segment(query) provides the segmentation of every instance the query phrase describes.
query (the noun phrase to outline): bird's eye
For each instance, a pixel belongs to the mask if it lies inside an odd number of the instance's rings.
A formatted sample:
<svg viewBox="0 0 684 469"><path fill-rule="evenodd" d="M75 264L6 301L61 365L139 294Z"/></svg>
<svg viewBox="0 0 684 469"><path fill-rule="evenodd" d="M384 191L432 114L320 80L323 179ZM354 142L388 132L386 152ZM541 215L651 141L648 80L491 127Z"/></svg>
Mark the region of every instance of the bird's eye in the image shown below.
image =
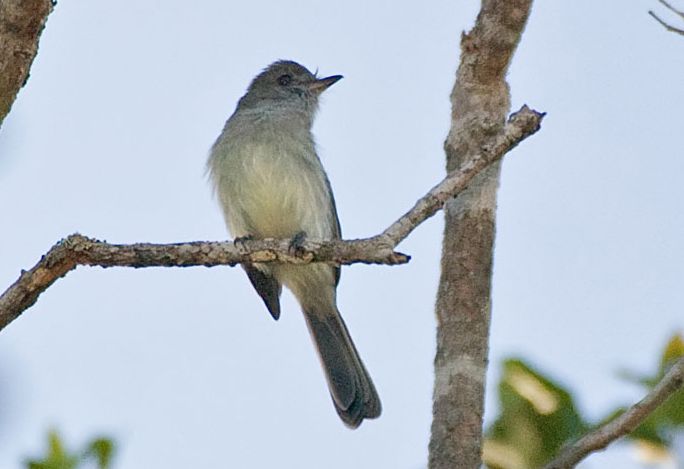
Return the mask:
<svg viewBox="0 0 684 469"><path fill-rule="evenodd" d="M277 81L278 81L278 84L282 86L286 86L290 84L292 80L292 76L287 74L280 76Z"/></svg>

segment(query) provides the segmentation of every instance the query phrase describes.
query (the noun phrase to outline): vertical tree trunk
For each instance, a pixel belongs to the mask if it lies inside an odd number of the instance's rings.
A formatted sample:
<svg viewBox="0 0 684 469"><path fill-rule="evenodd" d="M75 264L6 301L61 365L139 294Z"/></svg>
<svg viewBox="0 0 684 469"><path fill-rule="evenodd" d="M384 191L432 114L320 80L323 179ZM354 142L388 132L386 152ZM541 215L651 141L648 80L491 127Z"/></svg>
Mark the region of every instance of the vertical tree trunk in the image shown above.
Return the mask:
<svg viewBox="0 0 684 469"><path fill-rule="evenodd" d="M434 469L461 468L475 469L481 466L482 427L491 304L490 299L496 201L501 163L496 163L477 176L467 190L446 205L441 274L436 305L437 324L437 350L435 360L435 378L432 432L429 450L429 468ZM501 131L510 108L510 95L505 75L529 15L532 0L484 0L473 30L461 37L461 60L452 94L452 125L445 143L448 171L453 171L474 156L490 139Z"/></svg>
<svg viewBox="0 0 684 469"><path fill-rule="evenodd" d="M49 0L0 0L0 127L5 117L9 112L19 90L27 81L29 74L29 70L38 50L38 41L48 16L53 11L53 3Z"/></svg>

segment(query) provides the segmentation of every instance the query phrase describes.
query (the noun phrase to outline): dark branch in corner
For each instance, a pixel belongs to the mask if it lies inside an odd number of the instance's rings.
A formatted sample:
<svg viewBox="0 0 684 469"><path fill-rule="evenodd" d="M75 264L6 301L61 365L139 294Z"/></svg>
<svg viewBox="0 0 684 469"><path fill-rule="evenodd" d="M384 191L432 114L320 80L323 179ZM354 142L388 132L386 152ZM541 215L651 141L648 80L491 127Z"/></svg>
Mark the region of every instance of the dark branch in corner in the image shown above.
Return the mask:
<svg viewBox="0 0 684 469"><path fill-rule="evenodd" d="M677 33L684 36L684 29L677 28L669 24L656 15L653 11L649 10L649 15L650 15L663 26L666 30ZM662 4L670 10L682 18L684 18L684 12L677 9L664 0L659 0L661 4Z"/></svg>
<svg viewBox="0 0 684 469"><path fill-rule="evenodd" d="M544 467L544 469L566 469L573 468L582 460L595 451L605 449L609 444L633 431L654 411L671 396L684 388L684 356L674 364L661 380L642 400L635 404L618 417L582 437L576 442L564 448L556 458Z"/></svg>
<svg viewBox="0 0 684 469"><path fill-rule="evenodd" d="M660 3L679 16L683 19L684 19L684 11L679 10L675 8L666 1L664 0L659 0Z"/></svg>
<svg viewBox="0 0 684 469"><path fill-rule="evenodd" d="M116 245L74 234L59 242L30 270L22 272L18 280L0 296L0 331L37 301L40 294L78 265L109 267L173 267L233 265L246 262L271 262L294 263L326 262L338 264L364 263L394 265L408 263L409 256L393 251L395 247L421 223L439 211L447 200L465 189L472 178L488 165L500 159L520 142L539 130L544 114L524 107L512 115L501 133L493 137L491 144L481 149L481 153L458 170L450 174L424 196L405 214L379 235L367 239L330 241L308 240L304 242L302 252L295 255L289 252L290 240L252 240L236 244L229 242L194 242L170 244L141 243L126 245Z"/></svg>

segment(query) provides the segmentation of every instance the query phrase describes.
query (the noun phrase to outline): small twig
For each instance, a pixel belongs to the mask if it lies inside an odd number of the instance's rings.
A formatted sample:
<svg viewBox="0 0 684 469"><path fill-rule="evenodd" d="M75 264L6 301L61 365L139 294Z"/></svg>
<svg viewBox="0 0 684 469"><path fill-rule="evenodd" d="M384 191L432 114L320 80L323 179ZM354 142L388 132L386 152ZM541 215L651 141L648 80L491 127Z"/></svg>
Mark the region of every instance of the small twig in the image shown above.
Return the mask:
<svg viewBox="0 0 684 469"><path fill-rule="evenodd" d="M591 453L605 448L617 439L626 435L635 429L657 408L676 392L684 387L684 356L675 363L655 387L640 401L631 407L622 414L611 421L587 434L574 443L564 448L556 458L544 467L544 469L566 469L574 467Z"/></svg>
<svg viewBox="0 0 684 469"><path fill-rule="evenodd" d="M653 11L649 11L648 13L664 27L668 30L668 31L677 33L681 35L684 35L684 30L674 27L670 25L657 16Z"/></svg>
<svg viewBox="0 0 684 469"><path fill-rule="evenodd" d="M684 35L684 30L673 26L669 24L656 15L653 11L649 10L649 15L650 15L663 26L666 30L677 33L677 34ZM666 1L664 0L659 0L660 3L679 16L684 19L684 11L679 10L675 8Z"/></svg>
<svg viewBox="0 0 684 469"><path fill-rule="evenodd" d="M500 158L524 139L538 130L544 115L525 106L512 116L499 136L493 137L493 143L459 171L454 171L417 202L415 206L380 235L365 239L328 241L305 240L302 255L293 256L288 253L291 240L276 240L272 239L245 241L236 245L229 242L194 242L171 244L140 243L127 245L116 245L88 238L78 234L71 235L51 248L32 269L25 271L0 297L0 331L36 302L40 294L78 265L109 267L172 267L233 265L246 262L271 262L296 263L325 262L339 264L365 263L394 265L407 263L411 257L394 251L395 246L404 239L423 221L436 213L448 199L462 191L479 171Z"/></svg>
<svg viewBox="0 0 684 469"><path fill-rule="evenodd" d="M675 8L666 1L664 0L659 0L659 2L665 6L673 12L680 16L680 17L684 19L684 11L681 11Z"/></svg>

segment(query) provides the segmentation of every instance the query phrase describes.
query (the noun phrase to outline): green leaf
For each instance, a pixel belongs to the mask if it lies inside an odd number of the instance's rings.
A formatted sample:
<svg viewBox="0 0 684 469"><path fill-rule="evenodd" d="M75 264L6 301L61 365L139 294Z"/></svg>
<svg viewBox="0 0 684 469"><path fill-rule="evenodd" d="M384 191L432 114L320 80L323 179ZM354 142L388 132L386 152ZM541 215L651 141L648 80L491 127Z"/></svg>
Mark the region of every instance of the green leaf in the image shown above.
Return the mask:
<svg viewBox="0 0 684 469"><path fill-rule="evenodd" d="M97 438L90 443L84 457L94 457L97 461L99 469L109 469L114 452L115 446L112 440L107 438Z"/></svg>
<svg viewBox="0 0 684 469"><path fill-rule="evenodd" d="M30 460L26 461L26 466L30 469L75 469L79 463L79 458L74 455L69 455L65 449L60 437L55 430L51 430L48 435L48 454L43 460Z"/></svg>
<svg viewBox="0 0 684 469"><path fill-rule="evenodd" d="M684 355L684 338L679 334L675 334L670 340L666 346L661 358L660 369L660 373L664 375L672 364L678 359Z"/></svg>
<svg viewBox="0 0 684 469"><path fill-rule="evenodd" d="M511 469L540 467L551 459L565 443L580 436L587 430L587 426L577 411L572 396L567 390L520 359L509 359L504 361L502 379L498 386L498 391L501 411L499 416L487 430L483 454L487 466L492 469Z"/></svg>
<svg viewBox="0 0 684 469"><path fill-rule="evenodd" d="M71 453L66 450L61 438L56 431L51 430L48 435L48 448L46 457L42 459L28 460L24 462L27 469L76 469L89 459L95 459L99 469L109 469L113 457L115 446L112 440L107 438L96 438L89 443L84 451L77 453Z"/></svg>
<svg viewBox="0 0 684 469"><path fill-rule="evenodd" d="M680 390L673 395L643 421L641 425L632 432L627 438L640 443L646 443L649 447L659 449L666 453L672 443L673 435L684 427L684 391ZM662 378L676 360L684 355L684 340L680 334L674 334L664 347L656 370L651 375L640 376L635 373L621 373L621 376L631 382L639 384L644 388L644 394L650 391ZM611 420L625 410L625 408L618 408L600 422L602 424Z"/></svg>
<svg viewBox="0 0 684 469"><path fill-rule="evenodd" d="M670 339L664 348L660 358L658 370L650 375L643 375L633 372L627 370L623 370L618 373L619 377L627 381L643 386L648 389L652 388L660 381L670 367L679 357L684 356L684 340L680 334L675 334Z"/></svg>
<svg viewBox="0 0 684 469"><path fill-rule="evenodd" d="M587 432L590 428L577 411L571 394L564 388L520 359L510 359L503 362L503 376L498 388L501 411L499 416L486 431L483 453L484 461L490 469L527 469L543 466L567 443L580 437ZM684 391L680 390L653 412L628 438L649 450L651 455L659 453L667 454L671 445L673 436L684 428ZM629 381L643 386L646 392L653 388L663 377L675 360L684 355L684 340L681 335L674 335L667 343L659 359L656 370L647 376L622 371L622 377ZM609 421L625 411L623 406L611 412L597 426Z"/></svg>

